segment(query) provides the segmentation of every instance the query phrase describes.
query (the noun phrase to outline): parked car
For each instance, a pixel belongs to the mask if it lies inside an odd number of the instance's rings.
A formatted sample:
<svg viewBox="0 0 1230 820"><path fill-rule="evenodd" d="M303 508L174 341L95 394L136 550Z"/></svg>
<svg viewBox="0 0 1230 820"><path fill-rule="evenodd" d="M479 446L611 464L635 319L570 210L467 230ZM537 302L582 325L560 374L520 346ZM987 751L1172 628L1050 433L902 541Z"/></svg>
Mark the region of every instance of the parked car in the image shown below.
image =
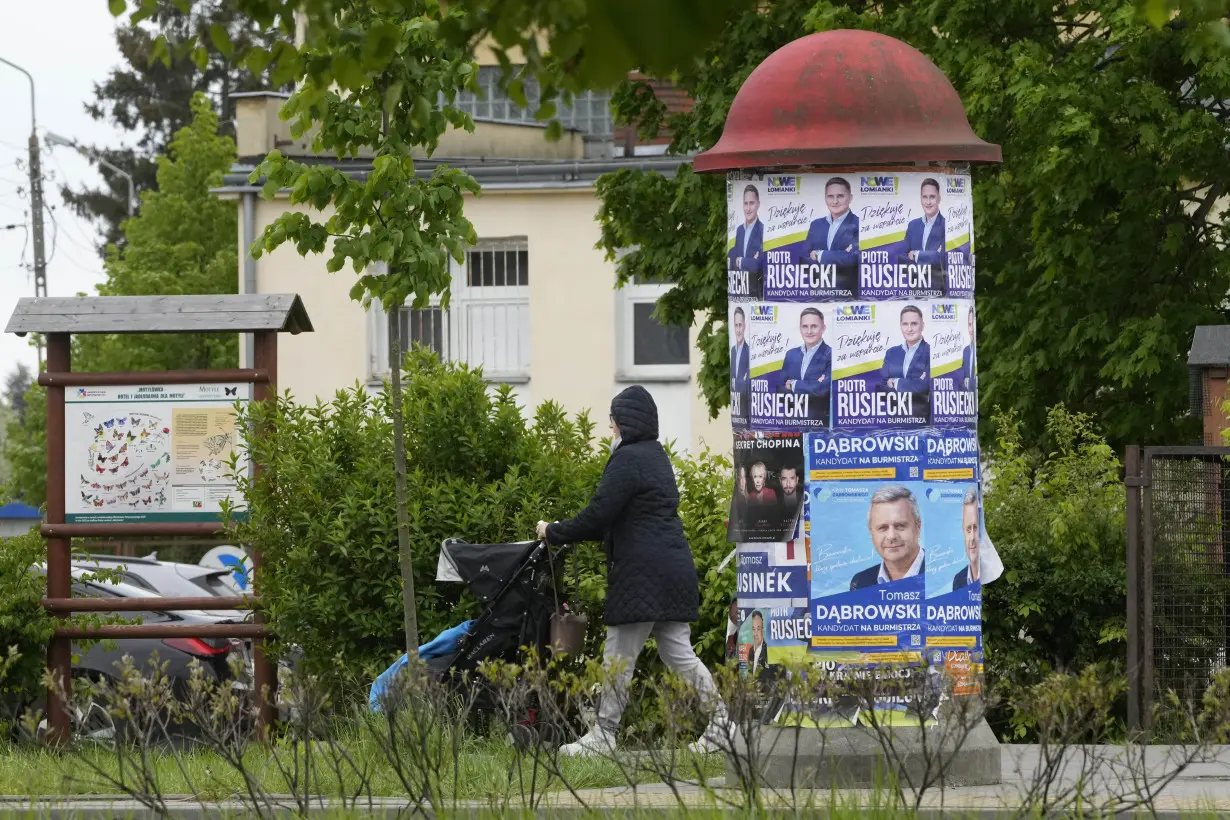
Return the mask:
<svg viewBox="0 0 1230 820"><path fill-rule="evenodd" d="M226 582L233 570L205 567L194 564L164 561L153 558L128 557L105 554L91 554L84 556L74 556L74 565L96 569L116 569L124 582L143 588L153 593L167 597L200 597L205 596L232 597L237 595L233 586Z"/></svg>
<svg viewBox="0 0 1230 820"><path fill-rule="evenodd" d="M181 698L187 694L192 662L199 662L205 674L215 680L248 690L246 682L236 680L230 665L232 653L238 652L250 666L250 652L240 640L225 638L176 637L172 638L127 638L115 641L94 642L86 648L74 642L72 677L100 681L117 679L123 658L128 655L139 670L148 671L154 661L165 665L165 673L171 681L172 692ZM156 608L156 599L164 597L132 583L87 579L98 567L73 565L73 597L104 598L148 598ZM173 611L155 609L147 612L103 612L103 616L117 615L121 618L147 624L214 624L243 619L243 613L220 613L197 610ZM82 739L107 740L113 738L116 730L104 706L88 700L75 714L75 734ZM39 567L34 571L45 575L45 568ZM45 729L45 719L39 728Z"/></svg>

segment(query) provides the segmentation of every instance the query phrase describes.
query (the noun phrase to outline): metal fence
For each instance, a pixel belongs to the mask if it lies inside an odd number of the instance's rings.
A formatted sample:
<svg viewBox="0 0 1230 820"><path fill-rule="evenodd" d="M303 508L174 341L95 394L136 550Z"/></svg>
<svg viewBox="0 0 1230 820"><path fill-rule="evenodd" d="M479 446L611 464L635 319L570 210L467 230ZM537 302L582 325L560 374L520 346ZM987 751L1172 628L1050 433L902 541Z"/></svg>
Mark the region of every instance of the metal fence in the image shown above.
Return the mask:
<svg viewBox="0 0 1230 820"><path fill-rule="evenodd" d="M1187 703L1197 701L1215 673L1225 668L1230 637L1230 556L1226 549L1230 536L1230 447L1167 447L1143 448L1129 447L1125 459L1127 491L1129 727L1145 729L1153 728L1153 704L1171 692Z"/></svg>

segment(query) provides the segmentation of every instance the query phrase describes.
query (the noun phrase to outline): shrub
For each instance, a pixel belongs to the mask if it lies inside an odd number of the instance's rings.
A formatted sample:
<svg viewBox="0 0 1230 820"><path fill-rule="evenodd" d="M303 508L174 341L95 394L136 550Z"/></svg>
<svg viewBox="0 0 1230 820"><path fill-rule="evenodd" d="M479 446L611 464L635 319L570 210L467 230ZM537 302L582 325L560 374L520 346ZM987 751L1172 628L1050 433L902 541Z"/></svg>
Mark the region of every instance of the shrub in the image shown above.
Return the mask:
<svg viewBox="0 0 1230 820"><path fill-rule="evenodd" d="M354 679L364 684L405 650L394 498L391 424L386 396L355 388L338 392L331 402L302 407L285 396L269 407L251 406L247 421L269 432L251 442L251 458L268 466L258 478L239 480L249 504L249 520L235 523L237 537L260 548L264 562L257 581L280 640L303 648L305 670L343 688ZM409 356L403 389L407 436L409 512L421 640L476 614L474 603L458 585L435 582L440 541L453 536L481 544L532 539L538 517L558 517L580 508L595 484L604 460L592 444L593 426L584 415L572 420L551 402L539 407L532 423L526 423L507 386L490 395L480 372L417 351Z"/></svg>
<svg viewBox="0 0 1230 820"><path fill-rule="evenodd" d="M48 642L52 634L53 620L40 603L46 592L46 578L31 571L45 560L45 542L35 529L27 534L0 540L0 726L15 717L21 706L37 696L43 678Z"/></svg>
<svg viewBox="0 0 1230 820"><path fill-rule="evenodd" d="M391 424L386 396L355 388L337 392L332 401L303 407L284 396L271 406L248 408L246 422L268 431L251 442L251 458L268 466L256 479L239 478L249 506L249 520L233 524L237 538L262 550L259 589L280 641L302 647L305 671L320 676L336 690L367 683L405 650L394 502ZM406 423L410 523L421 641L477 613L477 605L460 585L435 582L440 541L454 536L480 544L532 539L537 520L567 517L582 509L596 485L607 457L586 414L571 418L552 402L543 403L527 423L507 386L491 392L478 371L459 364L442 363L430 352L417 350L409 355L403 390ZM729 503L730 461L707 452L693 459L674 458L681 491L681 513L702 581L702 617L692 636L707 663L719 663L724 648L726 611L734 580L733 561L719 577L716 568L729 551L724 522ZM578 587L572 601L591 617L586 647L592 656L601 653L605 563L598 545L581 545L575 562L566 564L566 588Z"/></svg>
<svg viewBox="0 0 1230 820"><path fill-rule="evenodd" d="M1055 444L1049 453L1029 449L1021 439L1019 422L1013 414L996 416L994 424L999 436L988 456L989 488L984 500L986 525L1006 568L1002 577L985 588L984 631L988 682L1000 705L989 717L1002 738L1020 739L1033 731L1028 710L1013 712L1009 706L1055 672L1075 672L1097 663L1122 675L1126 642L1125 610L1126 562L1125 493L1118 460L1087 415L1072 413L1059 406L1048 412L1047 438Z"/></svg>

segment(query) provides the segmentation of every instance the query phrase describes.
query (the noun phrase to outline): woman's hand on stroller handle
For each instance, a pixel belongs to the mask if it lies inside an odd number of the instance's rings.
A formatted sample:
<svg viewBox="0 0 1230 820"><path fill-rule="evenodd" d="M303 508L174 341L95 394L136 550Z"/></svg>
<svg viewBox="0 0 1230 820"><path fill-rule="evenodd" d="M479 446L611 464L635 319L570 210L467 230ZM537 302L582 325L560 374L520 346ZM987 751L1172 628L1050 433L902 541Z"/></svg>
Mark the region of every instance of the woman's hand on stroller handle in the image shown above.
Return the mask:
<svg viewBox="0 0 1230 820"><path fill-rule="evenodd" d="M545 542L547 541L547 532L548 522L542 520L538 520L536 528L536 532L538 540Z"/></svg>

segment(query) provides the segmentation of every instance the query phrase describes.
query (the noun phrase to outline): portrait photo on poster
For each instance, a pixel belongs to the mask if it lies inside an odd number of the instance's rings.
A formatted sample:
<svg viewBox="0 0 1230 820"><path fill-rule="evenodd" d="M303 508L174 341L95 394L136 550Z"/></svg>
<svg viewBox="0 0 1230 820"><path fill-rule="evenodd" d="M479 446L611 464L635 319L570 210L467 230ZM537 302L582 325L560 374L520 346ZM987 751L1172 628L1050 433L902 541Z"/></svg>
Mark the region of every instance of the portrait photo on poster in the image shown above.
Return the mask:
<svg viewBox="0 0 1230 820"><path fill-rule="evenodd" d="M833 350L824 338L828 328L825 310L830 306L793 303L772 305L760 303L751 305L750 356L750 407L749 422L752 429L787 430L825 429L830 425Z"/></svg>
<svg viewBox="0 0 1230 820"><path fill-rule="evenodd" d="M734 484L728 538L732 542L786 542L794 537L804 498L804 457L802 433L736 431L734 439Z"/></svg>

